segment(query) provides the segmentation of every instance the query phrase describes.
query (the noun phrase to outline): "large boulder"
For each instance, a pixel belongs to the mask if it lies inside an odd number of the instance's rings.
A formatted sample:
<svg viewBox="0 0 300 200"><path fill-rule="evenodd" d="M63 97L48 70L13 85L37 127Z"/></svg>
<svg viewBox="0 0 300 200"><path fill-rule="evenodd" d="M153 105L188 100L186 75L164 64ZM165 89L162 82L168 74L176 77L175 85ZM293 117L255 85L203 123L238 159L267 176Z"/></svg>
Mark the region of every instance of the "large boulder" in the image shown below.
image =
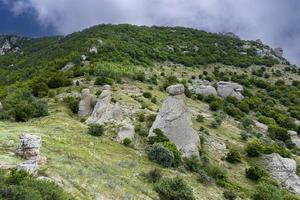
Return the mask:
<svg viewBox="0 0 300 200"><path fill-rule="evenodd" d="M174 86L170 86L167 90L170 96L165 100L151 128L149 132L149 137L155 136L154 130L158 128L163 131L166 136L170 139L183 154L184 156L199 155L198 150L198 146L200 141L199 137L195 131L192 126L191 114L188 109L185 100L184 89L183 91L184 85L176 85Z"/></svg>
<svg viewBox="0 0 300 200"><path fill-rule="evenodd" d="M17 148L16 153L18 155L28 160L37 160L40 153L40 148L42 144L42 141L40 136L33 135L29 134L20 134L19 138L20 140L20 142Z"/></svg>
<svg viewBox="0 0 300 200"><path fill-rule="evenodd" d="M127 138L131 140L133 140L135 135L135 129L133 125L129 124L124 124L120 129L117 136L116 140L121 143Z"/></svg>
<svg viewBox="0 0 300 200"><path fill-rule="evenodd" d="M123 117L123 113L121 108L119 104L117 103L115 104L111 103L111 90L107 89L108 90L103 90L103 91L98 98L96 105L91 115L87 120L86 123L89 124L101 124L113 122L119 122L121 121Z"/></svg>
<svg viewBox="0 0 300 200"><path fill-rule="evenodd" d="M277 48L273 49L274 53L276 56L281 58L283 55L283 49L281 48Z"/></svg>
<svg viewBox="0 0 300 200"><path fill-rule="evenodd" d="M288 131L289 136L290 134L291 140L294 144L295 144L297 148L300 148L300 138L298 136L297 132L293 131Z"/></svg>
<svg viewBox="0 0 300 200"><path fill-rule="evenodd" d="M82 117L85 117L91 114L92 110L92 106L93 98L92 94L90 94L90 90L88 89L83 89L81 93L81 99L79 103L79 106L78 115Z"/></svg>
<svg viewBox="0 0 300 200"><path fill-rule="evenodd" d="M19 171L25 171L30 174L33 175L37 175L38 171L38 162L35 160L28 160L22 163L17 165L16 168Z"/></svg>
<svg viewBox="0 0 300 200"><path fill-rule="evenodd" d="M225 98L229 96L231 96L235 97L239 100L242 100L244 97L241 92L243 91L243 86L237 83L231 82L230 82L221 81L217 83L217 90L218 94L221 98Z"/></svg>
<svg viewBox="0 0 300 200"><path fill-rule="evenodd" d="M213 87L209 81L208 81L197 79L193 80L192 81L192 87L191 89L194 93L203 95L204 96L212 95L217 96L217 92L215 88Z"/></svg>
<svg viewBox="0 0 300 200"><path fill-rule="evenodd" d="M280 182L282 186L294 193L300 195L300 178L297 176L296 171L296 164L295 160L281 157L279 154L274 153L272 154L263 156L263 159L267 167L271 174L276 180Z"/></svg>

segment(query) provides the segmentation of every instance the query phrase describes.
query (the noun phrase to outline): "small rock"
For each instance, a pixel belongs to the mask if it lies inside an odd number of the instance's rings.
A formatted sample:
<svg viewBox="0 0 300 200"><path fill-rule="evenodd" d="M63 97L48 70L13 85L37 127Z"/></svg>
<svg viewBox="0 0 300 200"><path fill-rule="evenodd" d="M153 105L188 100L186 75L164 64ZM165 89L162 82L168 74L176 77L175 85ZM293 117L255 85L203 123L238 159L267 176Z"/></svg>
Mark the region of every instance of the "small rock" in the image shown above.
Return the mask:
<svg viewBox="0 0 300 200"><path fill-rule="evenodd" d="M184 86L181 84L176 84L178 85L173 85L168 87L166 90L168 93L169 94L173 96L178 95L184 94L185 90Z"/></svg>
<svg viewBox="0 0 300 200"><path fill-rule="evenodd" d="M113 88L111 86L106 84L107 85L102 86L102 90L111 90Z"/></svg>
<svg viewBox="0 0 300 200"><path fill-rule="evenodd" d="M22 163L17 165L16 168L19 171L25 171L30 174L33 175L37 175L38 171L38 162L35 160L28 160Z"/></svg>
<svg viewBox="0 0 300 200"><path fill-rule="evenodd" d="M95 47L93 47L88 51L91 53L96 53L97 55L98 51L97 47L93 46Z"/></svg>
<svg viewBox="0 0 300 200"><path fill-rule="evenodd" d="M129 138L127 139L133 140L135 135L135 129L133 125L129 124L124 124L120 129L118 133L117 138L116 137L117 142L121 143L125 140L123 139Z"/></svg>

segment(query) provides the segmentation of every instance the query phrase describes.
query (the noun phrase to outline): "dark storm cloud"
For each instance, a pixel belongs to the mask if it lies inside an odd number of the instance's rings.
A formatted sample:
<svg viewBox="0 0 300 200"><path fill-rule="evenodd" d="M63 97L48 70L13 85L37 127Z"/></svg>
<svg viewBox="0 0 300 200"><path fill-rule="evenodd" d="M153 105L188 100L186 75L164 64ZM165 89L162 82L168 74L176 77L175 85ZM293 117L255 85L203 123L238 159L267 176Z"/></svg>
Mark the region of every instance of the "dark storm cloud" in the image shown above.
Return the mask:
<svg viewBox="0 0 300 200"><path fill-rule="evenodd" d="M266 43L274 47L283 47L287 56L292 62L300 64L300 0L83 0L17 0L13 1L9 0L0 0L11 6L11 10L17 15L29 10L33 10L36 12L38 21L45 26L51 26L55 27L58 33L66 34L90 26L101 23L129 23L141 25L167 25L172 26L176 25L192 27L202 29L213 32L226 32L230 31L234 32L245 39L261 39Z"/></svg>

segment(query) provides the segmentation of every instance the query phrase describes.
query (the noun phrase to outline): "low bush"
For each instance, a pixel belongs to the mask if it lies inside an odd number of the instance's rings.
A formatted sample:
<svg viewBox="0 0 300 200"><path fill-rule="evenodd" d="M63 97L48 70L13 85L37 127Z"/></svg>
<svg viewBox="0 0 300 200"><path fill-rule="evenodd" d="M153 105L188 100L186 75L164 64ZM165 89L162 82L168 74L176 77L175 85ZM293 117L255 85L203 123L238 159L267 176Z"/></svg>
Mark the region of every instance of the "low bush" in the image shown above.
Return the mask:
<svg viewBox="0 0 300 200"><path fill-rule="evenodd" d="M131 139L127 138L126 137L123 141L123 145L127 147L129 147L132 143Z"/></svg>
<svg viewBox="0 0 300 200"><path fill-rule="evenodd" d="M67 97L63 99L63 102L67 104L67 105L74 114L78 113L79 108L79 104L80 100L79 98L71 97Z"/></svg>
<svg viewBox="0 0 300 200"><path fill-rule="evenodd" d="M223 195L225 199L230 200L235 200L237 198L237 194L231 190L227 190L223 192Z"/></svg>
<svg viewBox="0 0 300 200"><path fill-rule="evenodd" d="M203 116L199 114L200 115L197 115L196 121L199 122L199 123L204 121L204 117Z"/></svg>
<svg viewBox="0 0 300 200"><path fill-rule="evenodd" d="M181 153L177 148L175 144L170 142L170 141L166 142L161 143L163 147L167 148L167 149L173 153L174 157L173 164L172 162L172 167L176 167L180 166L180 165L182 162L181 157Z"/></svg>
<svg viewBox="0 0 300 200"><path fill-rule="evenodd" d="M159 181L155 184L154 189L158 194L160 199L163 200L194 200L195 198L193 193L193 189L184 182L182 178L178 177L174 177L176 178L164 178Z"/></svg>
<svg viewBox="0 0 300 200"><path fill-rule="evenodd" d="M88 134L95 136L102 136L104 133L104 127L101 125L95 124L91 124L90 126L89 124Z"/></svg>
<svg viewBox="0 0 300 200"><path fill-rule="evenodd" d="M107 85L112 85L114 84L114 80L108 77L106 77L100 76L102 77L97 77L94 83L94 85L104 85L109 84Z"/></svg>
<svg viewBox="0 0 300 200"><path fill-rule="evenodd" d="M253 157L259 157L263 152L264 151L263 144L261 141L262 140L257 139L253 139L247 143L246 150L248 156Z"/></svg>
<svg viewBox="0 0 300 200"><path fill-rule="evenodd" d="M253 199L256 200L283 200L283 197L281 191L275 186L271 184L263 182L261 182L256 188L255 192L253 196Z"/></svg>
<svg viewBox="0 0 300 200"><path fill-rule="evenodd" d="M252 180L256 181L260 179L266 174L264 169L256 165L255 166L251 166L251 167L246 169L245 171L246 175L246 177Z"/></svg>
<svg viewBox="0 0 300 200"><path fill-rule="evenodd" d="M147 181L151 183L155 183L161 179L162 177L162 173L160 169L154 168L156 169L151 170L147 173L145 177Z"/></svg>
<svg viewBox="0 0 300 200"><path fill-rule="evenodd" d="M198 169L198 174L197 178L198 182L199 182L205 185L209 184L213 181L212 180L208 174L207 173L207 172L201 169L199 171Z"/></svg>
<svg viewBox="0 0 300 200"><path fill-rule="evenodd" d="M172 152L166 148L161 145L161 144L156 143L152 145L147 149L147 153L150 160L159 164L164 167L171 167L174 162L174 156Z"/></svg>
<svg viewBox="0 0 300 200"><path fill-rule="evenodd" d="M226 180L227 178L227 173L226 171L223 167L216 165L211 164L206 167L207 169L208 174L217 181L220 180Z"/></svg>
<svg viewBox="0 0 300 200"><path fill-rule="evenodd" d="M237 163L241 162L241 156L238 150L234 149L230 149L229 153L226 155L226 160L231 163Z"/></svg>
<svg viewBox="0 0 300 200"><path fill-rule="evenodd" d="M168 142L170 140L165 136L163 131L157 128L158 129L154 129L153 132L154 134L155 132L155 136L150 136L148 139L148 143L151 144L164 142Z"/></svg>
<svg viewBox="0 0 300 200"><path fill-rule="evenodd" d="M144 92L143 95L145 98L151 99L152 98L152 94L149 92Z"/></svg>

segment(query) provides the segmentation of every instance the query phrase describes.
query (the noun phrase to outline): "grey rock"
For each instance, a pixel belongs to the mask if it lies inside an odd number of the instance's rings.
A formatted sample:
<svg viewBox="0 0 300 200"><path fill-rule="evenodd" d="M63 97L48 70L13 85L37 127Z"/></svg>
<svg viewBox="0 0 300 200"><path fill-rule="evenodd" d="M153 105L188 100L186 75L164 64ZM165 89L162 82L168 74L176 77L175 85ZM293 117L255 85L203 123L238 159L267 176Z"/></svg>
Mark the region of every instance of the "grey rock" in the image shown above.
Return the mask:
<svg viewBox="0 0 300 200"><path fill-rule="evenodd" d="M3 109L3 106L1 102L0 103L0 111L4 110Z"/></svg>
<svg viewBox="0 0 300 200"><path fill-rule="evenodd" d="M260 122L256 121L254 122L256 127L263 133L266 134L268 131L268 126Z"/></svg>
<svg viewBox="0 0 300 200"><path fill-rule="evenodd" d="M22 163L17 165L16 168L19 171L25 171L30 174L33 175L37 175L38 171L38 162L35 160L28 160Z"/></svg>
<svg viewBox="0 0 300 200"><path fill-rule="evenodd" d="M62 100L68 97L80 98L81 96L81 94L76 92L71 92L73 93L63 93L56 95L56 98L61 101L64 101Z"/></svg>
<svg viewBox="0 0 300 200"><path fill-rule="evenodd" d="M300 121L299 120L295 120L295 124L298 126L300 126Z"/></svg>
<svg viewBox="0 0 300 200"><path fill-rule="evenodd" d="M75 66L75 64L71 62L67 63L61 70L63 71L67 71L71 69Z"/></svg>
<svg viewBox="0 0 300 200"><path fill-rule="evenodd" d="M194 80L192 80L192 91L197 94L200 94L204 96L212 95L217 96L217 92L215 88L213 87L209 81L202 80L196 79Z"/></svg>
<svg viewBox="0 0 300 200"><path fill-rule="evenodd" d="M93 53L97 54L98 52L97 46L96 48L95 46L89 49L90 54L91 53Z"/></svg>
<svg viewBox="0 0 300 200"><path fill-rule="evenodd" d="M81 55L81 59L82 61L86 61L88 57L85 55Z"/></svg>
<svg viewBox="0 0 300 200"><path fill-rule="evenodd" d="M129 138L127 139L133 140L135 135L135 129L133 125L129 124L124 124L120 129L117 136L116 140L121 143L125 140L123 139Z"/></svg>
<svg viewBox="0 0 300 200"><path fill-rule="evenodd" d="M19 138L20 142L17 148L16 153L18 155L28 160L37 160L40 153L40 148L42 144L42 141L40 136L37 136L29 134L20 134Z"/></svg>
<svg viewBox="0 0 300 200"><path fill-rule="evenodd" d="M281 48L277 48L273 49L274 53L276 56L281 58L283 55L283 49Z"/></svg>
<svg viewBox="0 0 300 200"><path fill-rule="evenodd" d="M241 100L245 97L240 93L243 91L243 86L242 86L237 83L231 82L226 82L222 81L217 83L217 90L218 94L221 98L225 98L229 96L231 96L235 97L239 100Z"/></svg>
<svg viewBox="0 0 300 200"><path fill-rule="evenodd" d="M93 97L90 93L90 90L88 89L83 89L81 93L81 99L79 103L79 108L78 115L81 117L85 117L91 114L92 110L92 107Z"/></svg>
<svg viewBox="0 0 300 200"><path fill-rule="evenodd" d="M271 174L276 180L280 182L283 187L298 195L300 195L300 178L297 176L296 171L296 164L295 160L281 157L279 154L274 153L270 155L265 155L263 156L263 160Z"/></svg>
<svg viewBox="0 0 300 200"><path fill-rule="evenodd" d="M119 122L122 120L123 116L123 112L119 104L118 103L114 104L111 103L111 91L109 90L103 90L99 97L98 97L96 105L91 115L87 120L86 123L89 124L101 124L113 122Z"/></svg>
<svg viewBox="0 0 300 200"><path fill-rule="evenodd" d="M293 131L288 131L288 134L290 135L292 142L297 146L295 147L300 148L300 138L298 136L297 132Z"/></svg>
<svg viewBox="0 0 300 200"><path fill-rule="evenodd" d="M167 137L175 144L178 150L182 151L184 156L199 155L198 150L198 146L200 141L199 137L196 132L192 127L191 114L189 111L185 101L185 95L181 93L177 92L171 92L171 96L168 97L164 102L151 128L149 132L149 137L156 135L152 130L158 129L162 130ZM181 88L177 86L170 87L175 91L179 91L173 88ZM179 95L173 95L179 93Z"/></svg>
<svg viewBox="0 0 300 200"><path fill-rule="evenodd" d="M264 44L263 43L261 40L262 39L257 39L256 42L260 44Z"/></svg>
<svg viewBox="0 0 300 200"><path fill-rule="evenodd" d="M236 39L240 39L241 38L232 32L224 32L226 33L221 33L221 35L232 38Z"/></svg>
<svg viewBox="0 0 300 200"><path fill-rule="evenodd" d="M168 93L168 94L173 96L178 95L184 94L185 90L184 86L181 84L176 84L178 85L173 85L168 87L166 90Z"/></svg>

